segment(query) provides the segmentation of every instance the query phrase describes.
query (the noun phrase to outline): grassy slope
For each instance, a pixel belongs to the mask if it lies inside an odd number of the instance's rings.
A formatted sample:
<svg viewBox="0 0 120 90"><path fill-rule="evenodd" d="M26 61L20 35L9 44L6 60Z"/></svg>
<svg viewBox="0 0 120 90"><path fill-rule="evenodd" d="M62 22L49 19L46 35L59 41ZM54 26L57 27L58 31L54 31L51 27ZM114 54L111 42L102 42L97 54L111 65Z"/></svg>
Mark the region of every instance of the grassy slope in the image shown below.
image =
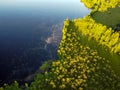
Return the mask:
<svg viewBox="0 0 120 90"><path fill-rule="evenodd" d="M96 20L96 22L103 24L109 27L113 26L111 27L113 27L117 24L120 24L120 7L117 7L113 9L109 9L108 11L102 12L95 12L91 14L94 20Z"/></svg>
<svg viewBox="0 0 120 90"><path fill-rule="evenodd" d="M114 30L114 26L115 28L117 24L120 24L120 7L117 7L113 9L109 9L108 11L102 12L95 12L91 14L92 18L98 23L100 23L107 26L108 27L112 27ZM113 68L119 75L120 77L120 56L118 55L112 55L108 58L110 58L112 62L112 66Z"/></svg>

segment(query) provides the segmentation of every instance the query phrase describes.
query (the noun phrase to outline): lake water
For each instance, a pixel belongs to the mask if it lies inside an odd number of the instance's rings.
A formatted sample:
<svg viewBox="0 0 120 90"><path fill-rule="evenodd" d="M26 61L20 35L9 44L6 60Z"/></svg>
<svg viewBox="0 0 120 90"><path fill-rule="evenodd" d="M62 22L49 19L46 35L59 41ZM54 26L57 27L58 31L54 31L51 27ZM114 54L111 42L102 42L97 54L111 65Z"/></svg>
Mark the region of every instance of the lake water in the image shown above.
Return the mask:
<svg viewBox="0 0 120 90"><path fill-rule="evenodd" d="M61 37L61 32L63 24L63 21L67 18L71 19L78 18L82 17L86 15L91 11L86 8L85 8L83 4L78 1L80 0L70 0L72 1L64 0L36 0L1 0L0 3L0 85L1 85L6 82L10 83L14 80L22 81L23 80L28 76L34 73L44 61L52 59L57 59L57 51Z"/></svg>

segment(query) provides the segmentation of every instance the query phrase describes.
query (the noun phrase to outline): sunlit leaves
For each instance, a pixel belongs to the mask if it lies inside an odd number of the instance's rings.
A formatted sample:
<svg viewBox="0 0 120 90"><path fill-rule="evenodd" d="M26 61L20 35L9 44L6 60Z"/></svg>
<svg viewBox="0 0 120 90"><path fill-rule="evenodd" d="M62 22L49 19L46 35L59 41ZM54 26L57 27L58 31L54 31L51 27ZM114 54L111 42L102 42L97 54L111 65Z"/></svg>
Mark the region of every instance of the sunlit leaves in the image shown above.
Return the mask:
<svg viewBox="0 0 120 90"><path fill-rule="evenodd" d="M107 28L107 27L101 24L95 22L90 16L87 16L82 19L80 19L74 20L76 27L78 27L79 31L83 33L81 34L88 36L89 39L93 39L92 38L96 39L96 40L100 45L107 46L110 50L112 53L120 53L120 40L119 38L120 34L119 32L115 32L114 34L114 30L110 29L112 28Z"/></svg>
<svg viewBox="0 0 120 90"><path fill-rule="evenodd" d="M120 5L120 0L79 0L84 3L86 7L90 8L88 9L93 9L95 11L104 11L108 9L109 8L115 8L115 7Z"/></svg>

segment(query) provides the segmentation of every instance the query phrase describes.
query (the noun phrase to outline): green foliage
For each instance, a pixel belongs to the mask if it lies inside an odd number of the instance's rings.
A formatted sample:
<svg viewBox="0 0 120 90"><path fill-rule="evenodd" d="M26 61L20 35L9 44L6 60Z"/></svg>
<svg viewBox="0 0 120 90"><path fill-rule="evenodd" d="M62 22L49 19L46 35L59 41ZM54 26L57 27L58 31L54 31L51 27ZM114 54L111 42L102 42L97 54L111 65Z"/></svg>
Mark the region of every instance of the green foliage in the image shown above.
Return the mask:
<svg viewBox="0 0 120 90"><path fill-rule="evenodd" d="M85 46L89 46L91 48L95 50L97 50L97 52L98 52L100 56L104 57L109 60L111 61L111 65L114 70L116 73L117 74L120 76L120 57L119 53L120 51L119 47L120 49L120 44L119 40L120 40L119 38L120 34L119 32L114 32L111 28L107 28L107 27L101 24L95 22L91 17L92 16L86 16L88 17L84 17L84 19L78 19L74 20L75 25L74 28L77 28L79 32L78 31L79 36L81 39L81 44Z"/></svg>
<svg viewBox="0 0 120 90"><path fill-rule="evenodd" d="M107 47L99 45L97 41L94 39L90 39L90 40L87 38L88 37L81 34L80 35L81 39L81 43L83 46L87 46L88 44L89 48L90 46L92 50L93 49L97 51L100 56L105 58L110 61L110 64L112 68L116 73L116 74L120 76L120 67L119 69L120 63L120 55L116 54L111 54L109 49Z"/></svg>
<svg viewBox="0 0 120 90"><path fill-rule="evenodd" d="M51 65L54 60L47 60L49 61L45 61L40 67L40 70L44 72L46 71L50 71L49 70L51 67Z"/></svg>
<svg viewBox="0 0 120 90"><path fill-rule="evenodd" d="M49 81L54 78L54 76L51 72L47 73L49 72L45 72L45 74L37 74L36 78L35 79L30 86L29 90L55 90L51 88L53 87L49 85Z"/></svg>
<svg viewBox="0 0 120 90"><path fill-rule="evenodd" d="M116 6L120 6L120 0L79 0L84 3L86 7L93 10L94 11L98 11L102 12L106 11L110 8L115 8Z"/></svg>
<svg viewBox="0 0 120 90"><path fill-rule="evenodd" d="M19 86L18 82L16 81L14 81L14 83L12 85L4 84L4 87L1 87L0 90L22 90Z"/></svg>
<svg viewBox="0 0 120 90"><path fill-rule="evenodd" d="M45 84L45 75L39 74L38 73L37 78L36 76L34 83L33 81L30 87L30 90L44 90Z"/></svg>
<svg viewBox="0 0 120 90"><path fill-rule="evenodd" d="M30 87L30 90L96 90L118 90L120 87L120 79L114 71L111 64L112 60L114 62L116 55L112 58L111 59L112 55L107 48L107 47L100 46L96 40L95 39L91 39L91 41L87 36L81 35L83 34L79 32L77 27L75 26L75 22L68 20L64 21L63 35L58 52L59 58L59 60L55 62L52 63L52 66L50 71L45 73L46 74L39 74L35 79L35 80Z"/></svg>

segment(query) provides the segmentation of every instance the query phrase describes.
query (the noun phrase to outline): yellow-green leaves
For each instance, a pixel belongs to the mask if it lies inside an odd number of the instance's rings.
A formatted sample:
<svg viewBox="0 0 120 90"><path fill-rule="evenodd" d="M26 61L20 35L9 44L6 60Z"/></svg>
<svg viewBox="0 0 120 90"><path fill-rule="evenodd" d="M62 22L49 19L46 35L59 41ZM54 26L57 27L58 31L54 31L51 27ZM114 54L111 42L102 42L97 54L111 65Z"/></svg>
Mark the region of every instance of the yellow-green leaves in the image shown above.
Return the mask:
<svg viewBox="0 0 120 90"><path fill-rule="evenodd" d="M115 32L114 34L114 30L110 29L112 28L107 28L107 27L101 24L95 22L90 16L87 16L82 19L75 20L74 22L79 31L83 33L81 34L88 36L89 39L93 39L92 38L96 39L96 40L100 45L107 46L110 50L112 53L120 53L120 49L119 46L120 42L119 37L120 36L119 32Z"/></svg>
<svg viewBox="0 0 120 90"><path fill-rule="evenodd" d="M114 8L119 5L120 5L120 0L79 0L84 3L86 7L90 8L88 9L93 9L95 11L101 11L102 12L108 9L109 8Z"/></svg>

